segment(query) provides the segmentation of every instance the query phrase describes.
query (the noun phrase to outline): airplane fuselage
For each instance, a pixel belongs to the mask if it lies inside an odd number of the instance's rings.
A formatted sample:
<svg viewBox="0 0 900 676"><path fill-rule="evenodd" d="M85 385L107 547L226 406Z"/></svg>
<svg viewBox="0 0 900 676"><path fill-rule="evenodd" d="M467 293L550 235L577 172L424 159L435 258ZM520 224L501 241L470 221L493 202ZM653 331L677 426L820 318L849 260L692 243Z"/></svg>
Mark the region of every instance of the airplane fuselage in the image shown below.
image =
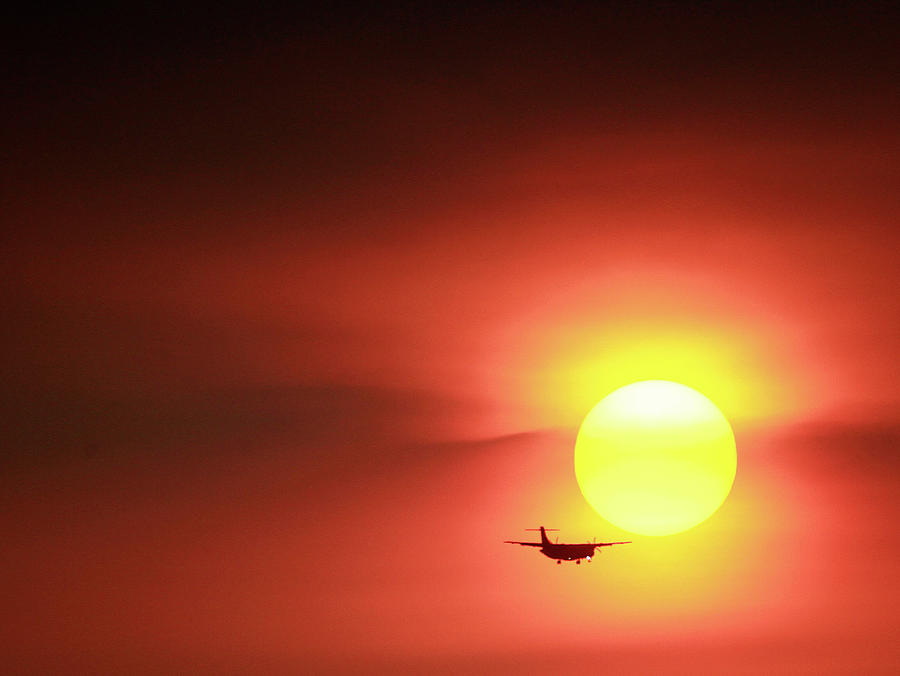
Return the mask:
<svg viewBox="0 0 900 676"><path fill-rule="evenodd" d="M594 554L595 549L593 545L571 544L546 544L540 549L541 553L551 559L573 561L571 560L590 559Z"/></svg>

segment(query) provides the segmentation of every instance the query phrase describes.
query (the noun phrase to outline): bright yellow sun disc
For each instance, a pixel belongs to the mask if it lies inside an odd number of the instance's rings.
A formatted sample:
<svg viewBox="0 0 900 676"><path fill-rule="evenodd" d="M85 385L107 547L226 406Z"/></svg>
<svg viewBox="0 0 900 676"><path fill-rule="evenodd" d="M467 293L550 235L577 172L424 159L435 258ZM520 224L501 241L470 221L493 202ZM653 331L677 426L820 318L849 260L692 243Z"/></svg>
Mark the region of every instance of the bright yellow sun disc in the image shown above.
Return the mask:
<svg viewBox="0 0 900 676"><path fill-rule="evenodd" d="M604 398L588 413L579 431L575 446L575 472L580 489L591 506L608 521L627 531L647 535L668 535L686 530L702 522L716 511L730 492L735 477L737 456L733 432L728 422L713 402L692 388L671 381L653 380L633 383L616 390Z"/></svg>

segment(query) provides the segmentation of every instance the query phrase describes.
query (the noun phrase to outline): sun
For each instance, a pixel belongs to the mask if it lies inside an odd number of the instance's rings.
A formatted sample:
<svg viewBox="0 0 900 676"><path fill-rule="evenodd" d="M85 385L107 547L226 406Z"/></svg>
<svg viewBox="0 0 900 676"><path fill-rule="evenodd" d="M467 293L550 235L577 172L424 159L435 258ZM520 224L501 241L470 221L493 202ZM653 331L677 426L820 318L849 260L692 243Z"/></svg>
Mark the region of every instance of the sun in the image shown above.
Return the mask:
<svg viewBox="0 0 900 676"><path fill-rule="evenodd" d="M633 383L617 389L599 402L585 417L576 439L574 459L576 477L583 495L595 510L608 521L629 532L653 536L670 535L692 528L713 514L729 494L735 477L737 460L735 440L730 424L714 403L696 390L678 383L662 380L647 380Z"/></svg>

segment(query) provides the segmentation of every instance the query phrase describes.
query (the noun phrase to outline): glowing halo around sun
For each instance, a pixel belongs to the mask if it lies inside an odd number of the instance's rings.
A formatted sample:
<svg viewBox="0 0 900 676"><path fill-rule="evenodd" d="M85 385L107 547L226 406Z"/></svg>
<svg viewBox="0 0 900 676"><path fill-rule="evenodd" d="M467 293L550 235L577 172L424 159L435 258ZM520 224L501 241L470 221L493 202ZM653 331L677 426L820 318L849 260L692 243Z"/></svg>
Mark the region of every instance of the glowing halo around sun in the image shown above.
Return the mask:
<svg viewBox="0 0 900 676"><path fill-rule="evenodd" d="M626 385L607 395L585 417L576 439L574 459L576 479L586 500L606 520L626 531L651 536L669 535L690 529L711 516L727 498L735 478L737 458L735 440L730 424L712 401L690 387L666 380L646 380Z"/></svg>

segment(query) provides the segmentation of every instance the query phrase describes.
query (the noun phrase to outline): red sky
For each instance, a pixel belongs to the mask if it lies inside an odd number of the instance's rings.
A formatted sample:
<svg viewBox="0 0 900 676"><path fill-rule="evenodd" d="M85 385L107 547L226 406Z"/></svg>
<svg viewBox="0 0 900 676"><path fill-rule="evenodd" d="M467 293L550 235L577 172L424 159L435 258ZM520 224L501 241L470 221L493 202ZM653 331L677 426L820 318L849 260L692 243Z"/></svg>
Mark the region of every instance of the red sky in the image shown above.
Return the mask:
<svg viewBox="0 0 900 676"><path fill-rule="evenodd" d="M19 673L535 673L587 668L619 673L893 673L897 671L897 446L900 441L897 110L896 29L887 9L799 11L695 8L529 7L517 11L386 9L375 12L62 15L25 18L11 38L4 127L3 402L3 662ZM609 550L588 566L563 566L501 542L539 524L561 528L561 540L624 538L580 497L572 466L574 436L585 412L614 387L645 378L670 378L697 387L719 404L736 429L739 472L731 496L715 515L692 531Z"/></svg>

